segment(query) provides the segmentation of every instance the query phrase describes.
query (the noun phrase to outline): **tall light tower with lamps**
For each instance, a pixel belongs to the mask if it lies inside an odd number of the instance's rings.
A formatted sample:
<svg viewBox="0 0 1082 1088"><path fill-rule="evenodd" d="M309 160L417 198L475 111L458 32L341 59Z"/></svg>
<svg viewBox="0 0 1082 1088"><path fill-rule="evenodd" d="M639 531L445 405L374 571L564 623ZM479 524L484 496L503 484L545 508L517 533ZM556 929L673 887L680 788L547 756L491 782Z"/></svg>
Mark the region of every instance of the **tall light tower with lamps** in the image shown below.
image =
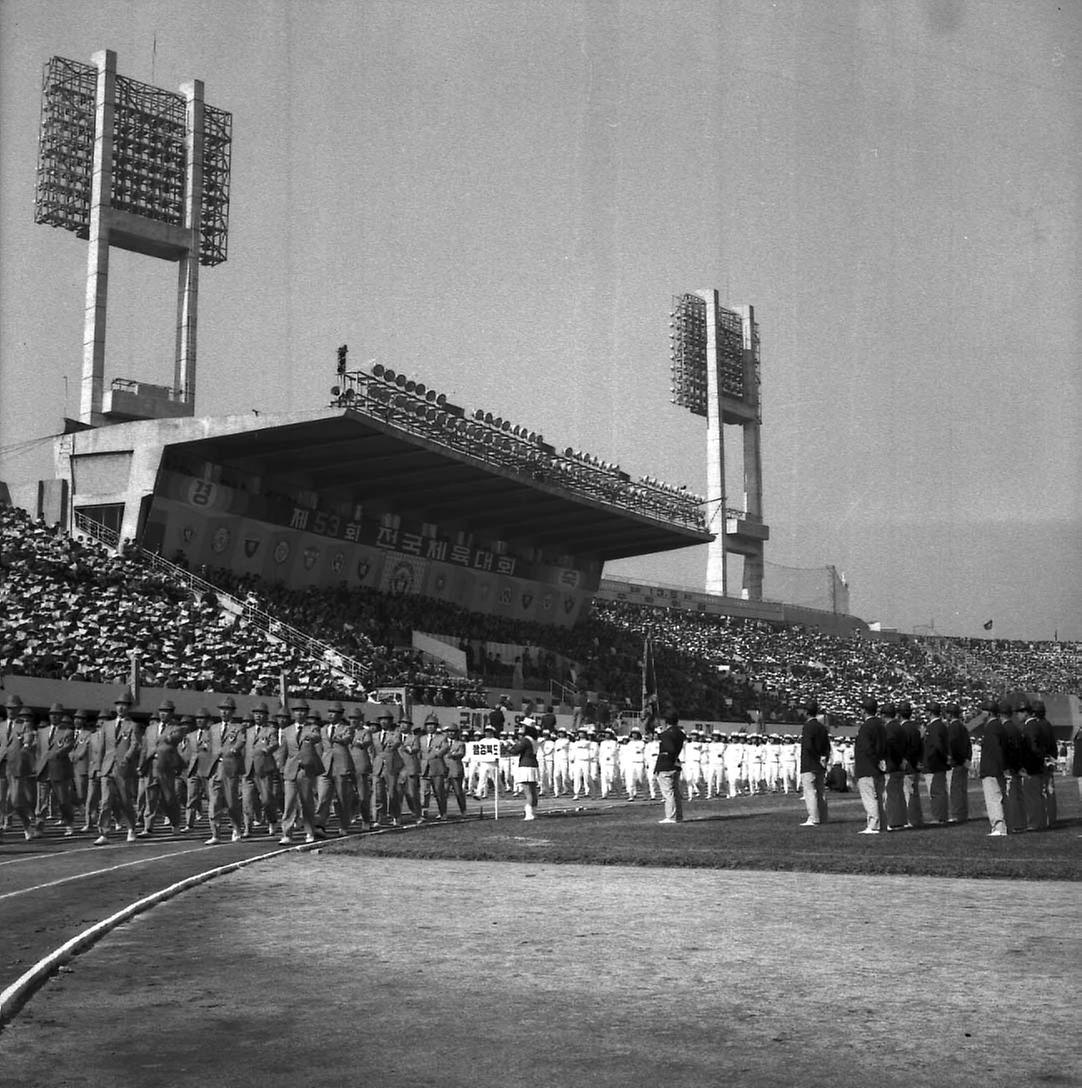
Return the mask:
<svg viewBox="0 0 1082 1088"><path fill-rule="evenodd" d="M706 592L730 596L726 559L730 552L743 556L742 598L762 601L765 543L770 534L762 513L760 358L759 333L752 306L724 308L715 289L674 296L670 319L672 402L707 420L707 528L716 535L708 547ZM725 426L740 426L743 445L743 507L731 503L726 491L725 454Z"/></svg>
<svg viewBox="0 0 1082 1088"><path fill-rule="evenodd" d="M185 83L177 94L118 75L116 53L108 49L94 54L91 65L53 56L44 69L35 209L35 222L69 230L89 242L79 423L87 427L132 420L193 416L196 381L196 346L199 267L225 262L227 246L232 115L205 103L202 81ZM178 263L176 342L172 385L159 385L118 378L105 390L105 346L110 247L115 247Z"/></svg>

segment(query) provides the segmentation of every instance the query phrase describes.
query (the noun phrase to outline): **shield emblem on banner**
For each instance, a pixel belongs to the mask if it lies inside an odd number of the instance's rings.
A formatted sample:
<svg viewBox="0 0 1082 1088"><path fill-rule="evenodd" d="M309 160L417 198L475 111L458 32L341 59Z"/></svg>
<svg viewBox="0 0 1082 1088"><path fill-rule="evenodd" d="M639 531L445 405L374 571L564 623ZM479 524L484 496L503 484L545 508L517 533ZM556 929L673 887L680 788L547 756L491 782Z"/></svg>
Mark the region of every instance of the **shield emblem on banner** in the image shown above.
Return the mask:
<svg viewBox="0 0 1082 1088"><path fill-rule="evenodd" d="M576 601L574 597L568 596L564 602L564 607L565 613L570 614L574 609L576 605Z"/></svg>
<svg viewBox="0 0 1082 1088"><path fill-rule="evenodd" d="M532 594L528 593L523 593L521 596L521 602L523 610L528 610L534 598Z"/></svg>
<svg viewBox="0 0 1082 1088"><path fill-rule="evenodd" d="M357 577L359 581L363 581L366 577L370 569L370 563L367 557L357 562L356 571Z"/></svg>
<svg viewBox="0 0 1082 1088"><path fill-rule="evenodd" d="M190 525L186 525L182 530L182 536L185 543L191 543L195 535L195 529Z"/></svg>
<svg viewBox="0 0 1082 1088"><path fill-rule="evenodd" d="M319 555L319 549L314 546L309 546L304 549L303 556L304 569L310 570L314 567Z"/></svg>
<svg viewBox="0 0 1082 1088"><path fill-rule="evenodd" d="M244 541L244 552L246 557L250 559L256 555L262 541L258 538L246 537Z"/></svg>

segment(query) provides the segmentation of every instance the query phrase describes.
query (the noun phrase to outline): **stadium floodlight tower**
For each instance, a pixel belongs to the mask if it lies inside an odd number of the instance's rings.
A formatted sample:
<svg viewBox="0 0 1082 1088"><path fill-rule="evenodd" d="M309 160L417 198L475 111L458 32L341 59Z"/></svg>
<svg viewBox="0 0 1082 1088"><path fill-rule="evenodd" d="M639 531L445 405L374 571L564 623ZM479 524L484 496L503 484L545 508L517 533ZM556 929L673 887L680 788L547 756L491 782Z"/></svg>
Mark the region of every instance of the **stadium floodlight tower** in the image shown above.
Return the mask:
<svg viewBox="0 0 1082 1088"><path fill-rule="evenodd" d="M723 308L714 289L674 296L670 318L672 402L707 419L707 528L716 535L708 547L706 591L729 596L726 556L731 552L743 556L742 597L752 600L762 600L765 543L770 534L762 516L761 419L759 333L752 306ZM743 430L744 509L729 506L726 493L724 425L737 425Z"/></svg>
<svg viewBox="0 0 1082 1088"><path fill-rule="evenodd" d="M59 57L50 58L44 70L35 213L36 222L67 229L89 242L79 422L93 426L126 420L194 416L196 346L199 264L213 266L226 260L232 116L205 103L202 81L185 83L177 94L118 75L116 53L106 50L94 54L89 65ZM172 387L116 378L107 394L104 388L106 315L110 246L179 263L174 377Z"/></svg>

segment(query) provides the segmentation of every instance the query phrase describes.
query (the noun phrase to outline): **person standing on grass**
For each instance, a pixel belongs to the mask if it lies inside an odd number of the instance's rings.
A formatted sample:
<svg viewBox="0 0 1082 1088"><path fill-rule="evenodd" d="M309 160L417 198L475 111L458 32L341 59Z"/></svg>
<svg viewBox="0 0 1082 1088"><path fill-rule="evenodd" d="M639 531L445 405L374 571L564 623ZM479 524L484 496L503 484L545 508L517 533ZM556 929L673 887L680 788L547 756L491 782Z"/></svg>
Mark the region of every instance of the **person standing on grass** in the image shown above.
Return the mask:
<svg viewBox="0 0 1082 1088"><path fill-rule="evenodd" d="M682 804L680 784L681 764L679 759L685 740L685 735L679 727L679 716L674 710L665 714L663 730L658 734L659 749L654 769L660 788L665 807L665 816L659 823L670 824L682 822Z"/></svg>
<svg viewBox="0 0 1082 1088"><path fill-rule="evenodd" d="M514 779L516 787L520 787L524 795L524 820L530 821L535 819L535 808L538 803L538 789L539 771L537 753L539 743L539 735L534 719L528 716L522 720L523 731L508 750L511 757L517 757L517 764L514 770Z"/></svg>
<svg viewBox="0 0 1082 1088"><path fill-rule="evenodd" d="M922 759L928 792L931 820L936 823L945 824L948 820L948 802L947 775L949 763L948 728L943 719L941 703L933 700L926 704L926 711L930 716L923 739Z"/></svg>
<svg viewBox="0 0 1082 1088"><path fill-rule="evenodd" d="M952 702L945 707L949 720L947 728L948 762L948 823L965 823L968 819L968 781L971 761L973 756L973 743L969 733L961 719L961 709L958 703Z"/></svg>
<svg viewBox="0 0 1082 1088"><path fill-rule="evenodd" d="M826 769L830 756L830 739L825 725L820 715L817 701L813 699L808 701L805 708L807 716L802 729L800 751L800 773L807 818L801 826L817 826L827 821L827 806L824 787Z"/></svg>
<svg viewBox="0 0 1082 1088"><path fill-rule="evenodd" d="M920 726L914 721L911 704L904 700L899 705L899 713L906 742L906 749L903 788L906 810L906 826L918 829L924 825L920 795L921 773L923 762L923 737Z"/></svg>
<svg viewBox="0 0 1082 1088"><path fill-rule="evenodd" d="M883 720L878 716L878 701L873 697L867 697L862 704L867 717L859 728L854 745L854 772L860 797L866 813L866 827L859 834L879 834L883 816L883 783L886 769L887 741Z"/></svg>
<svg viewBox="0 0 1082 1088"><path fill-rule="evenodd" d="M1073 739L1072 750L1071 773L1077 780L1080 799L1082 801L1082 729L1078 729Z"/></svg>
<svg viewBox="0 0 1082 1088"><path fill-rule="evenodd" d="M990 828L989 836L1001 837L1008 834L1005 806L1007 785L1006 778L1009 769L1008 738L999 715L999 702L991 700L984 705L989 714L981 741L979 772Z"/></svg>

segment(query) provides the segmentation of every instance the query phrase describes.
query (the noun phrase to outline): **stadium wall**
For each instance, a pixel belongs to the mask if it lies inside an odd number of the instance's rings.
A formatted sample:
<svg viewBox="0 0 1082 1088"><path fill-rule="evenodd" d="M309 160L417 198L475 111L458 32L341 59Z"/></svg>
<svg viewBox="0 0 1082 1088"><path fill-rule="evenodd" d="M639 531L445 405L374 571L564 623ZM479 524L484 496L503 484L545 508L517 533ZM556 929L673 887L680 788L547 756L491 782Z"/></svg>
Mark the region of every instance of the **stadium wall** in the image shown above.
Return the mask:
<svg viewBox="0 0 1082 1088"><path fill-rule="evenodd" d="M772 601L754 601L717 595L682 587L602 578L595 596L604 601L618 601L650 607L677 608L688 611L812 627L838 637L868 634L868 625L857 617L843 613L835 613L805 606Z"/></svg>

